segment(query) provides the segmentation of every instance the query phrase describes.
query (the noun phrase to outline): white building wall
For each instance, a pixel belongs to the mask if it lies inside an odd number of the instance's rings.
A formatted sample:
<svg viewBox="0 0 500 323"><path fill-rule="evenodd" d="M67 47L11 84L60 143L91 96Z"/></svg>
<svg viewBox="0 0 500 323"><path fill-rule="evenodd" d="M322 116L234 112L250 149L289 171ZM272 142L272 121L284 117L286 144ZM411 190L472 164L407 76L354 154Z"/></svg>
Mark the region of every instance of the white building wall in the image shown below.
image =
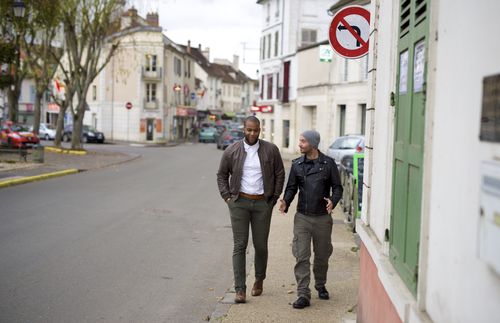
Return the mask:
<svg viewBox="0 0 500 323"><path fill-rule="evenodd" d="M464 0L439 0L432 8L438 17L438 24L431 29L431 34L439 37L430 36L431 46L435 47L434 61L429 64L436 69L429 81L429 87L433 87L430 94L429 121L427 138L433 141L428 151L431 155L426 164L428 177L424 188L428 193L428 253L427 273L425 305L430 316L436 322L500 322L500 276L492 271L478 256L480 209L481 162L500 159L500 144L479 141L483 85L483 78L495 74L500 74L500 42L492 41L487 33L477 34L470 26L480 26L484 30L500 30L500 21L496 18L500 8L500 2L493 0L472 3ZM462 39L474 39L476 44L485 44L475 50L464 50ZM456 23L467 20L466 24ZM496 256L500 257L500 249Z"/></svg>

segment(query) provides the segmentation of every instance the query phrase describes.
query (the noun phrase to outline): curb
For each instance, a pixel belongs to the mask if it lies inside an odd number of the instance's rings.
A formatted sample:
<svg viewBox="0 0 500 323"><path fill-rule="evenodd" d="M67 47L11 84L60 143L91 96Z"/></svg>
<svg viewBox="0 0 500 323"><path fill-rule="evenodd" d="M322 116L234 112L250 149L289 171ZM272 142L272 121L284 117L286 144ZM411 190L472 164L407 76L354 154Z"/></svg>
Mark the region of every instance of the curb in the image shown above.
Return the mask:
<svg viewBox="0 0 500 323"><path fill-rule="evenodd" d="M75 150L60 148L58 148L46 146L44 149L46 151L57 153L66 154L81 155L85 155L88 153L85 151L81 150Z"/></svg>
<svg viewBox="0 0 500 323"><path fill-rule="evenodd" d="M13 179L0 182L0 188L2 188L17 185L46 179L68 175L77 173L80 171L77 169L68 169L66 170L58 171L44 174L26 177Z"/></svg>

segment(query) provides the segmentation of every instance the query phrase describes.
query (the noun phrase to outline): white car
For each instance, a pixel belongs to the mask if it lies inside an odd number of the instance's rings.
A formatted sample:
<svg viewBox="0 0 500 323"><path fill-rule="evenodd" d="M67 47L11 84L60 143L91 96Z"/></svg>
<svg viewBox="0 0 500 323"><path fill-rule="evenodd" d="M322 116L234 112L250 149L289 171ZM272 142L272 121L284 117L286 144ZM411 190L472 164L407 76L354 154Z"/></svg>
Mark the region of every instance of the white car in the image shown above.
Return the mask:
<svg viewBox="0 0 500 323"><path fill-rule="evenodd" d="M56 135L56 129L54 125L44 123L40 123L39 132L38 136L40 139L47 140L54 140ZM29 131L33 131L33 126L31 126Z"/></svg>

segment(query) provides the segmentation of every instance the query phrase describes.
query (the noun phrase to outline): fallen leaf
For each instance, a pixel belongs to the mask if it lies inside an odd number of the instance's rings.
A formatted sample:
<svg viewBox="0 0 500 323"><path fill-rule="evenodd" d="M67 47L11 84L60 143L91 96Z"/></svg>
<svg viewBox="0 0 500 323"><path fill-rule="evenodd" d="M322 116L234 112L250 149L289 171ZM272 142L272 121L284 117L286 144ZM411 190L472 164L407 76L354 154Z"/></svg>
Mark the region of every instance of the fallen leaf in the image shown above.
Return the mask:
<svg viewBox="0 0 500 323"><path fill-rule="evenodd" d="M288 289L287 294L293 294L294 292L294 290L289 290Z"/></svg>

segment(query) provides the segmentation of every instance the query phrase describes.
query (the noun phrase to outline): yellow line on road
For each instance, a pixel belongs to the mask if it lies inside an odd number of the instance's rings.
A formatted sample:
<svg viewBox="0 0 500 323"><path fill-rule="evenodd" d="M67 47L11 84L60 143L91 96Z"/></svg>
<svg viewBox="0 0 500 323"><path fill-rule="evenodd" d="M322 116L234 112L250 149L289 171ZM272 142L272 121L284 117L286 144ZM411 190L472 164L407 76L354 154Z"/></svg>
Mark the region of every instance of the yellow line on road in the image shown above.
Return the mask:
<svg viewBox="0 0 500 323"><path fill-rule="evenodd" d="M22 184L52 178L78 173L78 169L66 169L68 170L59 171L38 175L19 178L12 179L3 181L0 181L0 188L1 188Z"/></svg>

